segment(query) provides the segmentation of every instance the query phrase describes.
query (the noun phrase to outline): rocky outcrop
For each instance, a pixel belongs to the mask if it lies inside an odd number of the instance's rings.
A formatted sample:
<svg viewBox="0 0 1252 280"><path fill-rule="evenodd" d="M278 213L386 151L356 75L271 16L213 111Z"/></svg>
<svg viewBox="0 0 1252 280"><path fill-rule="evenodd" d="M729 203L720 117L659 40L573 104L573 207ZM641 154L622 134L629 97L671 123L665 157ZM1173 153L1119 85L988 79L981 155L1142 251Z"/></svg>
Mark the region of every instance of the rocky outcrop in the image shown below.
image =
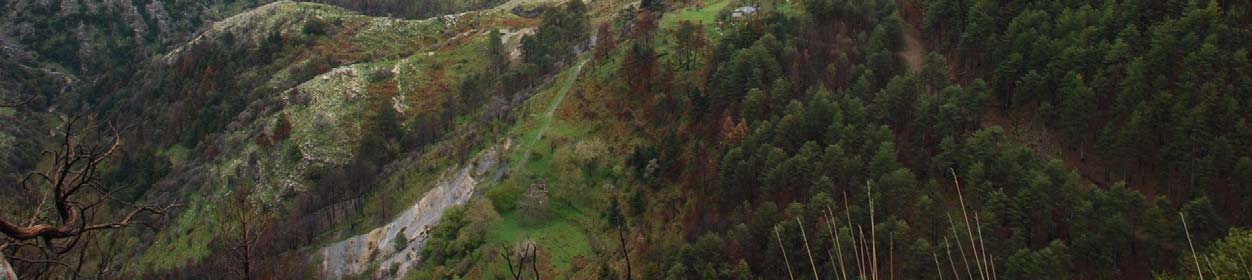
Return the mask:
<svg viewBox="0 0 1252 280"><path fill-rule="evenodd" d="M372 278L400 278L421 261L420 252L428 238L427 231L440 221L445 211L450 207L463 204L469 200L481 180L490 180L503 166L500 162L510 147L510 141L506 141L481 152L464 167L450 167L432 189L413 205L387 224L362 235L355 236L322 248L316 257L320 259L321 272L327 279L340 279L346 276L362 274L371 267L380 267ZM405 238L407 241L397 241L396 238ZM394 275L389 274L394 266ZM397 242L405 246L397 246Z"/></svg>

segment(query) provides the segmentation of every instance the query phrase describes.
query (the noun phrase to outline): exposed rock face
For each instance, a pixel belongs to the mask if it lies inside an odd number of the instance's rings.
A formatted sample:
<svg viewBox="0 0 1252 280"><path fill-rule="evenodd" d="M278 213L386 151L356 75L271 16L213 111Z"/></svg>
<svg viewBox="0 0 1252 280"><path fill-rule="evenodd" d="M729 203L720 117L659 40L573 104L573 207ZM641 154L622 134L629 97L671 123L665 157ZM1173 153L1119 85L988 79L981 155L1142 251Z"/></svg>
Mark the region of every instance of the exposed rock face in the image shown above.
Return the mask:
<svg viewBox="0 0 1252 280"><path fill-rule="evenodd" d="M486 149L479 154L464 167L450 167L445 174L420 200L389 223L364 234L352 237L330 245L320 250L322 274L329 279L340 279L346 276L360 274L374 266L380 267L372 278L401 278L420 261L420 252L428 236L427 231L440 221L444 212L450 207L463 204L472 196L477 183L504 166L499 163L511 145L507 140L502 144ZM408 239L407 246L394 246L397 237ZM394 275L383 275L394 265L397 269Z"/></svg>
<svg viewBox="0 0 1252 280"><path fill-rule="evenodd" d="M510 61L515 62L520 61L522 55L520 46L521 44L521 39L526 36L534 34L537 29L533 27L532 27L515 30L505 29L501 29L501 42L509 48L508 55Z"/></svg>

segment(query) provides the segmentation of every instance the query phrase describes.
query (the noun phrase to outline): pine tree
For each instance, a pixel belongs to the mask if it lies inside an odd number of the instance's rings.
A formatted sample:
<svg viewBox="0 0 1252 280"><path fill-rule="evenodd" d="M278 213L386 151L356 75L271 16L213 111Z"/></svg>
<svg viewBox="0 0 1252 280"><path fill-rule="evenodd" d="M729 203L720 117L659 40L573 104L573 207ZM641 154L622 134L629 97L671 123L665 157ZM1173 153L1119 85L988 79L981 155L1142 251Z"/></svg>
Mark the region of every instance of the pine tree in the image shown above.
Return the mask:
<svg viewBox="0 0 1252 280"><path fill-rule="evenodd" d="M1057 110L1058 118L1065 133L1072 139L1071 148L1076 144L1080 154L1085 151L1083 147L1093 133L1091 124L1095 121L1096 102L1094 91L1086 85L1081 75L1071 71L1063 82L1061 90L1061 104ZM1081 157L1085 161L1085 153Z"/></svg>
<svg viewBox="0 0 1252 280"><path fill-rule="evenodd" d="M930 52L925 56L920 73L918 75L922 85L925 87L927 93L933 94L948 86L947 66L944 57L938 53Z"/></svg>
<svg viewBox="0 0 1252 280"><path fill-rule="evenodd" d="M1241 157L1234 169L1235 188L1242 211L1240 211L1242 218L1246 220L1248 217L1249 210L1252 210L1252 160L1248 157Z"/></svg>
<svg viewBox="0 0 1252 280"><path fill-rule="evenodd" d="M491 72L498 75L504 71L508 66L508 57L502 41L499 29L492 29L488 36L488 47L487 54L490 60L489 60Z"/></svg>

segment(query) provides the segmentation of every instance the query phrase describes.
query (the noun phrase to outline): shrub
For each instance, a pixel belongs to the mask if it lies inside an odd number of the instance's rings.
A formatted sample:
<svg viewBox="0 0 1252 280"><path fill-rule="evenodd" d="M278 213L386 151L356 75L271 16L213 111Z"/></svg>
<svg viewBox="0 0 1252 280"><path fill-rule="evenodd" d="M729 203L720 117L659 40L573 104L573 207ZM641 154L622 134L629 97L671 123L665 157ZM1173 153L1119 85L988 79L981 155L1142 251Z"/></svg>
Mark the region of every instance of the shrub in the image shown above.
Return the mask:
<svg viewBox="0 0 1252 280"><path fill-rule="evenodd" d="M407 248L409 243L409 239L403 234L403 230L397 232L394 238L393 244L396 251L401 251Z"/></svg>
<svg viewBox="0 0 1252 280"><path fill-rule="evenodd" d="M525 190L523 187L514 180L510 180L490 189L486 193L487 198L490 199L494 207L501 213L506 213L515 210L516 202Z"/></svg>
<svg viewBox="0 0 1252 280"><path fill-rule="evenodd" d="M327 20L318 18L314 18L305 22L304 26L302 28L303 33L309 36L319 36L327 34L328 29L330 24Z"/></svg>

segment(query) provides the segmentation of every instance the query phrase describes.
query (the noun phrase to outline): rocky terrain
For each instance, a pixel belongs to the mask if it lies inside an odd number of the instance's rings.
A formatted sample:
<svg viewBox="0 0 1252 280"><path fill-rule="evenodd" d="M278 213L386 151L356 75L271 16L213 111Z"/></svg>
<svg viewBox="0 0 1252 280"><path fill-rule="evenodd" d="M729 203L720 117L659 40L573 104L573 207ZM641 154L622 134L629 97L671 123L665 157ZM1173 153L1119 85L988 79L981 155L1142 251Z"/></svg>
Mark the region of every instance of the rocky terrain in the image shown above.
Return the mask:
<svg viewBox="0 0 1252 280"><path fill-rule="evenodd" d="M330 279L339 279L346 276L364 273L373 266L378 268L371 277L378 278L403 278L413 265L419 264L421 260L420 252L425 243L428 230L438 222L448 208L464 204L477 192L483 191L475 188L484 180L498 180L500 174L504 172L503 156L510 150L510 141L506 141L481 152L463 167L450 167L431 189L424 194L409 208L385 225L358 236L351 237L320 249L314 260L320 260L322 274Z"/></svg>

